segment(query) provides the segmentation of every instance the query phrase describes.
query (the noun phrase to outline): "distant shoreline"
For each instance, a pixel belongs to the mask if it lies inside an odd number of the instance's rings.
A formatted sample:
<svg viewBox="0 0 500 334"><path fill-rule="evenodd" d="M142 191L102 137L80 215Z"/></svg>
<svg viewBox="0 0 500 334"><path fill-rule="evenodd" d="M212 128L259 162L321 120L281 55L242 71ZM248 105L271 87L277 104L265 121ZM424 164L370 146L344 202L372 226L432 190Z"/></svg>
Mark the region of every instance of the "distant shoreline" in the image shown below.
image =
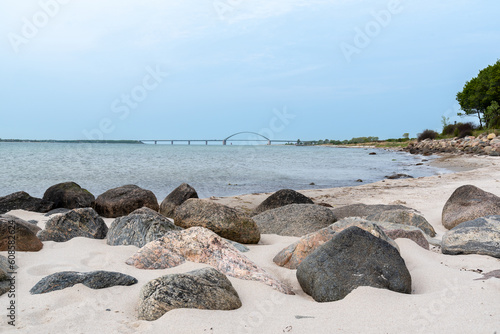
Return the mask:
<svg viewBox="0 0 500 334"><path fill-rule="evenodd" d="M39 140L17 139L0 139L0 142L15 143L79 143L102 144L144 144L143 142L135 140Z"/></svg>

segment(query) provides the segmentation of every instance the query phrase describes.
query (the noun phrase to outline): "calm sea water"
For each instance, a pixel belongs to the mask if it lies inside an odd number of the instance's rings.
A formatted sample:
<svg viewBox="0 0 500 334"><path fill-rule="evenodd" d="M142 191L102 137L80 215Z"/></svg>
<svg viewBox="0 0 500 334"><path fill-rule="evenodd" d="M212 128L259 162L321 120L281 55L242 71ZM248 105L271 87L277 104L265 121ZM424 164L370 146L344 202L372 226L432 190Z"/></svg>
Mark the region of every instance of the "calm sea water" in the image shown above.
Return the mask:
<svg viewBox="0 0 500 334"><path fill-rule="evenodd" d="M171 191L183 182L187 182L196 189L200 197L225 196L261 192L270 192L285 188L298 190L359 185L356 180L361 179L366 183L378 181L393 173L405 173L415 177L426 176L445 172L426 166L415 166L421 159L410 154L371 149L251 145L217 146L97 144L23 143L0 143L0 196L23 190L36 197L41 197L48 187L61 182L74 181L97 196L109 189L127 184L134 184L154 192L160 201ZM368 155L375 150L378 155Z"/></svg>

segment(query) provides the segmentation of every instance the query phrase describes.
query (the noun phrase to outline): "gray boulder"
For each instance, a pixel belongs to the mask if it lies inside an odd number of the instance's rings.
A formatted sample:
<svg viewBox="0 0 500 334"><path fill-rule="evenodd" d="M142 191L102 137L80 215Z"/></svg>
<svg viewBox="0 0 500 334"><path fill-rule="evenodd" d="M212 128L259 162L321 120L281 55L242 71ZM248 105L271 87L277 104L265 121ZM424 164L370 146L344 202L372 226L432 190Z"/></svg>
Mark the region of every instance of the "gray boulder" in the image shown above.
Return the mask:
<svg viewBox="0 0 500 334"><path fill-rule="evenodd" d="M101 217L99 217L96 211L91 208L78 208L65 213L54 216L48 220L44 229L37 234L41 241L49 241L64 242L76 237L83 237L97 239L104 239L108 231L107 226Z"/></svg>
<svg viewBox="0 0 500 334"><path fill-rule="evenodd" d="M127 185L112 189L111 189L102 194L96 199L95 206L95 210L102 216L108 218L115 218L128 215L134 211L143 207L147 207L155 211L159 210L158 200L157 199L153 192L141 188L135 185Z"/></svg>
<svg viewBox="0 0 500 334"><path fill-rule="evenodd" d="M0 214L6 213L12 210L23 210L43 213L49 211L54 207L54 203L46 200L32 197L26 192L21 191L0 198Z"/></svg>
<svg viewBox="0 0 500 334"><path fill-rule="evenodd" d="M351 227L334 235L333 238L321 246L298 265L296 276L303 290L318 302L328 302L342 299L359 286L368 286L386 289L402 293L411 293L411 277L404 261L397 250L388 243L357 227Z"/></svg>
<svg viewBox="0 0 500 334"><path fill-rule="evenodd" d="M86 273L70 271L63 272L59 272L45 277L36 284L30 291L31 294L41 294L64 289L80 283L92 289L101 289L119 285L123 286L127 286L135 284L138 282L134 277L117 272L99 271L90 272Z"/></svg>
<svg viewBox="0 0 500 334"><path fill-rule="evenodd" d="M500 198L492 193L486 192L472 185L465 185L456 189L444 206L442 214L442 223L445 228L450 229L464 222L491 215L500 215Z"/></svg>
<svg viewBox="0 0 500 334"><path fill-rule="evenodd" d="M499 215L484 217L462 223L445 233L442 240L442 253L454 255L459 254L473 254L488 255L493 257L500 258L500 214Z"/></svg>
<svg viewBox="0 0 500 334"><path fill-rule="evenodd" d="M355 204L344 206L332 209L332 211L339 220L343 218L352 217L362 217L362 218L373 215L378 214L382 212L393 210L403 210L412 211L412 209L401 205L377 205Z"/></svg>
<svg viewBox="0 0 500 334"><path fill-rule="evenodd" d="M198 198L198 195L195 189L188 184L184 183L178 187L171 192L162 202L160 206L159 212L163 215L167 217L173 217L175 209L187 200L191 198Z"/></svg>
<svg viewBox="0 0 500 334"><path fill-rule="evenodd" d="M121 245L134 245L138 247L142 247L152 241L161 238L168 232L174 230L181 230L181 228L174 225L171 221L161 214L146 207L144 207L133 212L127 216L116 218L112 223L107 234L107 244L112 246Z"/></svg>
<svg viewBox="0 0 500 334"><path fill-rule="evenodd" d="M336 218L329 208L312 204L291 204L285 206L265 211L253 217L259 228L261 233L266 234L276 234L284 236L295 236L300 237L326 227L336 222Z"/></svg>
<svg viewBox="0 0 500 334"><path fill-rule="evenodd" d="M213 268L204 268L183 274L174 274L162 276L147 283L141 290L138 310L140 320L155 321L167 312L179 308L189 308L213 310L232 310L240 308L242 304L236 291L226 276Z"/></svg>
<svg viewBox="0 0 500 334"><path fill-rule="evenodd" d="M216 233L222 237L230 240L245 244L255 244L259 242L260 238L260 233L257 225L254 220L246 216L237 210L224 205L200 199L189 199L176 209L174 213L174 221L176 225L186 229L197 226L204 227Z"/></svg>
<svg viewBox="0 0 500 334"><path fill-rule="evenodd" d="M406 210L389 210L377 214L371 215L366 217L367 220L377 222L387 222L418 227L427 234L432 237L433 237L437 234L431 224L421 215L418 214L418 213Z"/></svg>
<svg viewBox="0 0 500 334"><path fill-rule="evenodd" d="M80 187L77 183L73 182L67 182L54 185L47 189L44 194L43 199L54 203L54 208L62 208L71 209L80 208L93 207L95 201L95 197L87 190Z"/></svg>
<svg viewBox="0 0 500 334"><path fill-rule="evenodd" d="M315 204L312 200L306 196L301 194L296 191L289 189L283 189L278 191L271 195L265 200L253 211L253 216L263 212L267 210L273 209L291 204Z"/></svg>

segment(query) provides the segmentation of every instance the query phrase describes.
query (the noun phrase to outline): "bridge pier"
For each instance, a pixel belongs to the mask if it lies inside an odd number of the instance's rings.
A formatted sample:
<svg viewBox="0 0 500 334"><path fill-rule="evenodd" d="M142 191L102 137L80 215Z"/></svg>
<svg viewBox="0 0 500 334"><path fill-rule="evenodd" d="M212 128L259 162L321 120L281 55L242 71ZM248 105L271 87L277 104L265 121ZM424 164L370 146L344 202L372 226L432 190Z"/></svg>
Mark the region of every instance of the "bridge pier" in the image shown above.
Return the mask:
<svg viewBox="0 0 500 334"><path fill-rule="evenodd" d="M226 140L223 140L223 145L226 145Z"/></svg>
<svg viewBox="0 0 500 334"><path fill-rule="evenodd" d="M191 141L188 141L188 145L192 144L191 143Z"/></svg>
<svg viewBox="0 0 500 334"><path fill-rule="evenodd" d="M171 144L172 146L174 143L172 139Z"/></svg>
<svg viewBox="0 0 500 334"><path fill-rule="evenodd" d="M208 141L205 141L205 144L208 145Z"/></svg>
<svg viewBox="0 0 500 334"><path fill-rule="evenodd" d="M156 146L157 142L157 141L154 142Z"/></svg>
<svg viewBox="0 0 500 334"><path fill-rule="evenodd" d="M268 141L267 145L271 145L271 140L268 140Z"/></svg>

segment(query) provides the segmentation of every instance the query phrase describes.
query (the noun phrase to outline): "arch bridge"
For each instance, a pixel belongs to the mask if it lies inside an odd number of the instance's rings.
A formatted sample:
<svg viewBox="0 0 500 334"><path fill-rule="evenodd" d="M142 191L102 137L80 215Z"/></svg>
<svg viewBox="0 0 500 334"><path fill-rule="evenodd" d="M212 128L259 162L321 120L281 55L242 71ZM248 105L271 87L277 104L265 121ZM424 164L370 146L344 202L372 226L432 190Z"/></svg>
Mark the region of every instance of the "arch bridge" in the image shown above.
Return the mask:
<svg viewBox="0 0 500 334"><path fill-rule="evenodd" d="M231 138L241 134L252 134L262 138L264 138L264 140L267 140L267 145L271 145L271 139L270 139L263 135L255 132L242 131L244 132L240 132L233 134L226 138L222 140L224 146L225 144L226 146L227 140L229 140ZM255 141L262 141L262 139L258 139ZM243 140L246 141L251 141L249 140Z"/></svg>
<svg viewBox="0 0 500 334"><path fill-rule="evenodd" d="M186 143L191 146L191 142L205 142L205 145L208 145L209 142L222 142L223 145L226 145L228 141L238 141L242 142L257 141L267 141L267 145L271 145L272 142L281 143L293 143L297 141L293 140L271 139L261 134L256 132L246 131L241 131L243 132L238 132L231 135L223 139L156 139L140 140L141 142L146 143L152 143L157 144L163 142L170 142L171 145L174 145L174 143ZM241 134L251 134L256 136L256 139L230 139Z"/></svg>

